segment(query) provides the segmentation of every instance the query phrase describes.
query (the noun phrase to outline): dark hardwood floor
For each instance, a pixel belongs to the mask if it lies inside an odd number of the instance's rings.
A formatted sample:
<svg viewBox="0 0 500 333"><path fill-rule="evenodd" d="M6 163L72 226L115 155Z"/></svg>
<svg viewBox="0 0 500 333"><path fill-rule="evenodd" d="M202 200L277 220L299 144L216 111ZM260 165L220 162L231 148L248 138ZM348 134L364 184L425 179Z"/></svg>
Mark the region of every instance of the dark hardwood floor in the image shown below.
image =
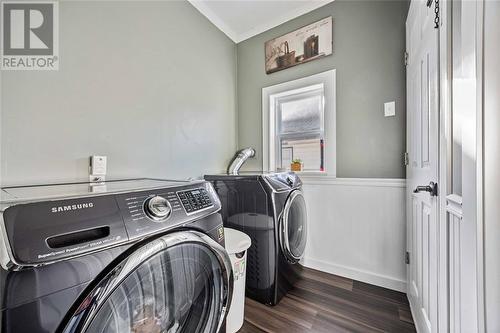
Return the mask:
<svg viewBox="0 0 500 333"><path fill-rule="evenodd" d="M406 295L402 293L337 276L309 269L304 268L303 279L296 284L295 288L288 293L277 306L272 307L264 305L247 298L245 310L245 322L239 333L283 332L288 333L313 332L321 333L344 332L416 332Z"/></svg>

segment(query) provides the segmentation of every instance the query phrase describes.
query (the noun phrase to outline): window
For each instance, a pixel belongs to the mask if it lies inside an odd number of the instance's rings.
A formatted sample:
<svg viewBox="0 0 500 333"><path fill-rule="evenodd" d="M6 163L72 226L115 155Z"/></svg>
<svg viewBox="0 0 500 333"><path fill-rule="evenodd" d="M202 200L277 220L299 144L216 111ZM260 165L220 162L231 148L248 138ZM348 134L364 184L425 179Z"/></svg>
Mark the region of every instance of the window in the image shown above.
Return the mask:
<svg viewBox="0 0 500 333"><path fill-rule="evenodd" d="M327 174L335 177L335 109L334 104L335 91L334 87L335 77L335 71L333 70L305 78L269 87L263 89L263 98L264 170L275 171L291 169L292 160L300 159L302 167L301 172Z"/></svg>
<svg viewBox="0 0 500 333"><path fill-rule="evenodd" d="M306 87L297 92L292 92L275 100L276 118L276 154L277 168L285 170L290 169L290 165L294 159L300 159L302 163L302 169L305 171L324 171L324 156L322 150L324 139L323 135L324 131L324 98L323 85L313 85L315 86Z"/></svg>

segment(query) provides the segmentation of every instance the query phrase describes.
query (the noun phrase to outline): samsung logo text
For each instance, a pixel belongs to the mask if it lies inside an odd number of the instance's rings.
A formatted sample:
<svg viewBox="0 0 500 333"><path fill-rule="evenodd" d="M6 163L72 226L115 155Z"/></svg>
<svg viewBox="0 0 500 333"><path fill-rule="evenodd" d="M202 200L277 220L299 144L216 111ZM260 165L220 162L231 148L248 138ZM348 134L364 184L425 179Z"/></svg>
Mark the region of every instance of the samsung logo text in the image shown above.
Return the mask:
<svg viewBox="0 0 500 333"><path fill-rule="evenodd" d="M76 204L72 205L60 206L56 207L52 207L52 213L64 212L68 211L72 211L90 208L91 208L95 205L94 204L90 202L88 203Z"/></svg>

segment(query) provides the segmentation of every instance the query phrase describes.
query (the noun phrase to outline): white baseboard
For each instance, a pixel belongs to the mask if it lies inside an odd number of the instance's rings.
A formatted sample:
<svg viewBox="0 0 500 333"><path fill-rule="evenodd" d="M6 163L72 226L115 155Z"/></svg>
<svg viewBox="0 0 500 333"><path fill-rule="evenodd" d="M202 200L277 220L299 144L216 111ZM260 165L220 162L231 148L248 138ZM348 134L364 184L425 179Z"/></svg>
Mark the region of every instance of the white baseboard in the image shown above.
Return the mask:
<svg viewBox="0 0 500 333"><path fill-rule="evenodd" d="M341 276L367 283L386 288L406 293L406 281L397 279L390 277L349 267L314 259L305 257L300 263L306 267Z"/></svg>
<svg viewBox="0 0 500 333"><path fill-rule="evenodd" d="M410 307L410 309L417 333L424 332L426 332L422 323L421 318L420 312L417 312L418 306L414 305L411 298L408 298Z"/></svg>

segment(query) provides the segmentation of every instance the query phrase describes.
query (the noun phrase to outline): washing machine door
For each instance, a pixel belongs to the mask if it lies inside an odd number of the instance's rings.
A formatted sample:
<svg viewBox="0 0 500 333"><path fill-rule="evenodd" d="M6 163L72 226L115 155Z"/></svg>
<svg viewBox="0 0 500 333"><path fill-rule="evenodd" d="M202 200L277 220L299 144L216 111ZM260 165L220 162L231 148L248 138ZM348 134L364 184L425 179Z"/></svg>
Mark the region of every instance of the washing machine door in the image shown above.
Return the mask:
<svg viewBox="0 0 500 333"><path fill-rule="evenodd" d="M294 190L289 196L286 202L280 222L280 241L282 250L284 255L289 262L294 263L298 262L303 257L307 239L307 219L306 204L302 192L298 190Z"/></svg>
<svg viewBox="0 0 500 333"><path fill-rule="evenodd" d="M225 249L205 234L192 231L167 234L148 243L138 249L119 264L100 281L95 285L76 310L63 331L68 332L103 333L129 333L218 332L222 326L232 295L232 273L230 260Z"/></svg>

